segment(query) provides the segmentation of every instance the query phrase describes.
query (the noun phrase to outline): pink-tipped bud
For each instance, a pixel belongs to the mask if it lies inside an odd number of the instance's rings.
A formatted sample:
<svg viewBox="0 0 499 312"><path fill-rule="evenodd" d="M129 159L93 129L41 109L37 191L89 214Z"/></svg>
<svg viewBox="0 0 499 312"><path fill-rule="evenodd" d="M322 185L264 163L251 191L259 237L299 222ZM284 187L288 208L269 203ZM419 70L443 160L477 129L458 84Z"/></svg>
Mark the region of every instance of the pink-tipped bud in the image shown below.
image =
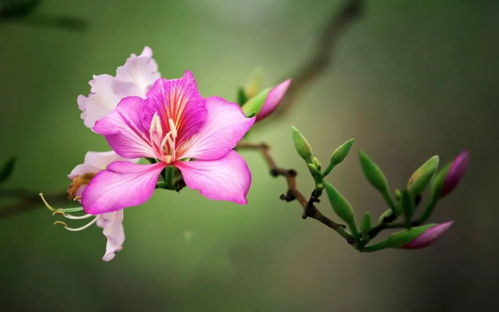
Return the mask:
<svg viewBox="0 0 499 312"><path fill-rule="evenodd" d="M442 190L442 196L445 196L454 190L460 182L464 176L466 172L468 166L469 160L469 151L463 151L454 159L447 173L445 178L444 183Z"/></svg>
<svg viewBox="0 0 499 312"><path fill-rule="evenodd" d="M432 244L442 236L452 225L454 221L451 221L440 224L437 224L427 229L422 233L411 241L402 246L401 248L410 249L416 249L425 247Z"/></svg>
<svg viewBox="0 0 499 312"><path fill-rule="evenodd" d="M256 116L256 122L263 119L274 112L275 109L279 106L282 101L291 82L291 79L288 79L274 87L270 91L268 95L264 104L259 112Z"/></svg>

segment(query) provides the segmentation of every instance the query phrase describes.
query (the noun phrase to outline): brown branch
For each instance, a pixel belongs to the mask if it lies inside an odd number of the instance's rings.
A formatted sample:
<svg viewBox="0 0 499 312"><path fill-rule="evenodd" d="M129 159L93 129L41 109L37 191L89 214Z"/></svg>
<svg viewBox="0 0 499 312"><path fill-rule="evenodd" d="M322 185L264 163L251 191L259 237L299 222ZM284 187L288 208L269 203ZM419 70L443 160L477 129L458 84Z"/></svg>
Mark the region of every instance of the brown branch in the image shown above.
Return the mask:
<svg viewBox="0 0 499 312"><path fill-rule="evenodd" d="M325 26L321 29L320 34L317 40L316 47L313 53L295 73L291 75L293 81L288 91L284 102L272 116L276 118L281 117L290 111L299 93L303 91L307 86L321 75L328 67L332 61L333 57L333 50L341 36L350 25L361 16L364 4L364 0L346 0L338 11L334 10Z"/></svg>
<svg viewBox="0 0 499 312"><path fill-rule="evenodd" d="M270 174L274 177L283 176L286 180L288 190L286 193L281 195L280 199L288 202L295 200L297 200L303 209L302 219L309 217L312 218L322 223L337 232L346 239L349 243L353 244L353 238L345 229L344 225L337 223L333 221L321 213L314 203L319 202L320 191L314 190L308 200L298 189L297 184L297 171L293 169L288 169L282 168L277 165L270 152L270 145L263 143L257 144L245 142L241 142L235 147L239 150L248 150L259 151L262 155L266 163L270 170Z"/></svg>
<svg viewBox="0 0 499 312"><path fill-rule="evenodd" d="M0 190L0 197L7 197L18 198L18 201L0 207L0 218L4 218L12 216L20 213L29 211L36 208L43 207L43 204L40 199L38 193L23 189L20 188L18 189ZM66 191L62 192L45 195L48 201L56 203L68 200Z"/></svg>

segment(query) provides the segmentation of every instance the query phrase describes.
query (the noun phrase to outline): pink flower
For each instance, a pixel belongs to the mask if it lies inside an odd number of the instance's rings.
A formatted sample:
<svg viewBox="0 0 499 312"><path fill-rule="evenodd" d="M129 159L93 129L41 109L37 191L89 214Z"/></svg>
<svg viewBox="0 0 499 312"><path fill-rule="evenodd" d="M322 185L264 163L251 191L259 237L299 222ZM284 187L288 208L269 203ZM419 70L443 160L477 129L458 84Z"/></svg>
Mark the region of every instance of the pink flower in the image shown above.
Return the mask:
<svg viewBox="0 0 499 312"><path fill-rule="evenodd" d="M238 105L217 97L204 98L200 96L193 75L187 71L183 78L172 80L158 78L144 98L135 96L124 97L112 112L96 122L93 130L105 137L108 143L117 154L125 158L150 158L158 160L153 164L136 164L125 161L115 161L94 177L82 195L82 206L88 214L100 214L142 204L150 198L156 186L159 175L167 166L175 166L180 170L186 185L192 189L199 190L201 194L210 199L231 201L242 204L246 203L246 197L251 181L251 176L245 161L232 149L254 123L255 119L245 117Z"/></svg>
<svg viewBox="0 0 499 312"><path fill-rule="evenodd" d="M70 228L65 226L66 230L77 231L85 229L92 224L95 223L103 229L103 235L107 238L106 251L102 259L107 262L112 260L117 252L122 249L125 238L123 226L123 210L106 213L95 216L90 215L76 216L68 214L63 215L69 219L85 219L90 217L94 217L94 219L81 228ZM72 180L72 184L69 189L70 195L79 196L84 190L93 177L101 171L105 169L107 165L115 161L123 161L130 160L121 157L112 151L107 152L88 152L85 156L84 163L76 166L68 176Z"/></svg>
<svg viewBox="0 0 499 312"><path fill-rule="evenodd" d="M144 97L152 85L160 76L156 63L152 57L152 51L147 45L139 56L133 54L128 58L123 66L117 68L115 77L106 74L100 75L95 75L89 83L91 87L90 93L88 97L81 95L77 98L78 106L82 112L81 116L84 121L85 126L92 128L96 121L107 115L115 108L122 98L129 96L137 96Z"/></svg>
<svg viewBox="0 0 499 312"><path fill-rule="evenodd" d="M256 116L256 121L259 121L263 119L274 112L277 107L279 106L282 101L291 82L291 79L288 79L271 89L267 97L265 102L260 111Z"/></svg>
<svg viewBox="0 0 499 312"><path fill-rule="evenodd" d="M432 244L442 236L452 225L454 221L451 221L440 224L437 224L427 229L421 234L408 243L407 243L400 248L411 249L416 249L425 247Z"/></svg>

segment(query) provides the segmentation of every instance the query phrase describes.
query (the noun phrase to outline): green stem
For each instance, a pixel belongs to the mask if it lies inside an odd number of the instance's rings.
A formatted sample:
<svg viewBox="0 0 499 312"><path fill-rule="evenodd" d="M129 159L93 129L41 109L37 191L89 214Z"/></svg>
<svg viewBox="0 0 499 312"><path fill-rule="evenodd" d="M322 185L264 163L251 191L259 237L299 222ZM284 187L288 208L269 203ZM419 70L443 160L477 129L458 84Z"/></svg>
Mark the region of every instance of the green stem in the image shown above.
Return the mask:
<svg viewBox="0 0 499 312"><path fill-rule="evenodd" d="M432 212L438 201L438 199L434 199L432 198L425 208L425 209L423 213L417 221L418 224L422 224L423 223L431 216Z"/></svg>
<svg viewBox="0 0 499 312"><path fill-rule="evenodd" d="M331 162L329 164L324 171L323 170L322 176L325 177L330 174L333 169L335 166L335 164Z"/></svg>

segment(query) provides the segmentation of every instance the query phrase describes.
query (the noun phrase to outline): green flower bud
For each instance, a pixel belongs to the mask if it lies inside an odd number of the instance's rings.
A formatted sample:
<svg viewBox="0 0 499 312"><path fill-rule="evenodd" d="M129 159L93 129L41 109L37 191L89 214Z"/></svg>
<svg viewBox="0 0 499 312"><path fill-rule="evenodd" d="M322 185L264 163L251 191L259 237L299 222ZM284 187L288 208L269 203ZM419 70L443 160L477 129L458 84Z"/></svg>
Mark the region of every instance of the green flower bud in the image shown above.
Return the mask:
<svg viewBox="0 0 499 312"><path fill-rule="evenodd" d="M353 138L348 140L338 147L333 152L331 156L329 165L328 166L325 170L323 174L324 177L328 175L336 165L340 163L345 159L349 152L355 140Z"/></svg>
<svg viewBox="0 0 499 312"><path fill-rule="evenodd" d="M375 187L378 191L382 193L382 194L389 206L393 208L395 206L392 198L390 194L389 189L388 182L383 172L375 162L366 154L362 152L359 152L359 158L363 172L370 184Z"/></svg>
<svg viewBox="0 0 499 312"><path fill-rule="evenodd" d="M311 163L312 161L312 149L309 143L305 137L301 134L301 132L294 127L292 125L292 135L296 150L303 160L307 163Z"/></svg>
<svg viewBox="0 0 499 312"><path fill-rule="evenodd" d="M414 195L420 194L427 186L437 169L439 161L439 157L436 155L429 159L413 173L408 182L407 187L410 192Z"/></svg>
<svg viewBox="0 0 499 312"><path fill-rule="evenodd" d="M241 108L246 117L250 118L258 114L262 108L266 100L271 88L267 88L258 93L257 95L249 99Z"/></svg>
<svg viewBox="0 0 499 312"><path fill-rule="evenodd" d="M354 211L348 201L344 198L342 194L337 191L329 182L325 182L325 188L331 205L336 214L344 221L348 224L353 234L356 238L358 236L357 229L355 223L355 218Z"/></svg>

